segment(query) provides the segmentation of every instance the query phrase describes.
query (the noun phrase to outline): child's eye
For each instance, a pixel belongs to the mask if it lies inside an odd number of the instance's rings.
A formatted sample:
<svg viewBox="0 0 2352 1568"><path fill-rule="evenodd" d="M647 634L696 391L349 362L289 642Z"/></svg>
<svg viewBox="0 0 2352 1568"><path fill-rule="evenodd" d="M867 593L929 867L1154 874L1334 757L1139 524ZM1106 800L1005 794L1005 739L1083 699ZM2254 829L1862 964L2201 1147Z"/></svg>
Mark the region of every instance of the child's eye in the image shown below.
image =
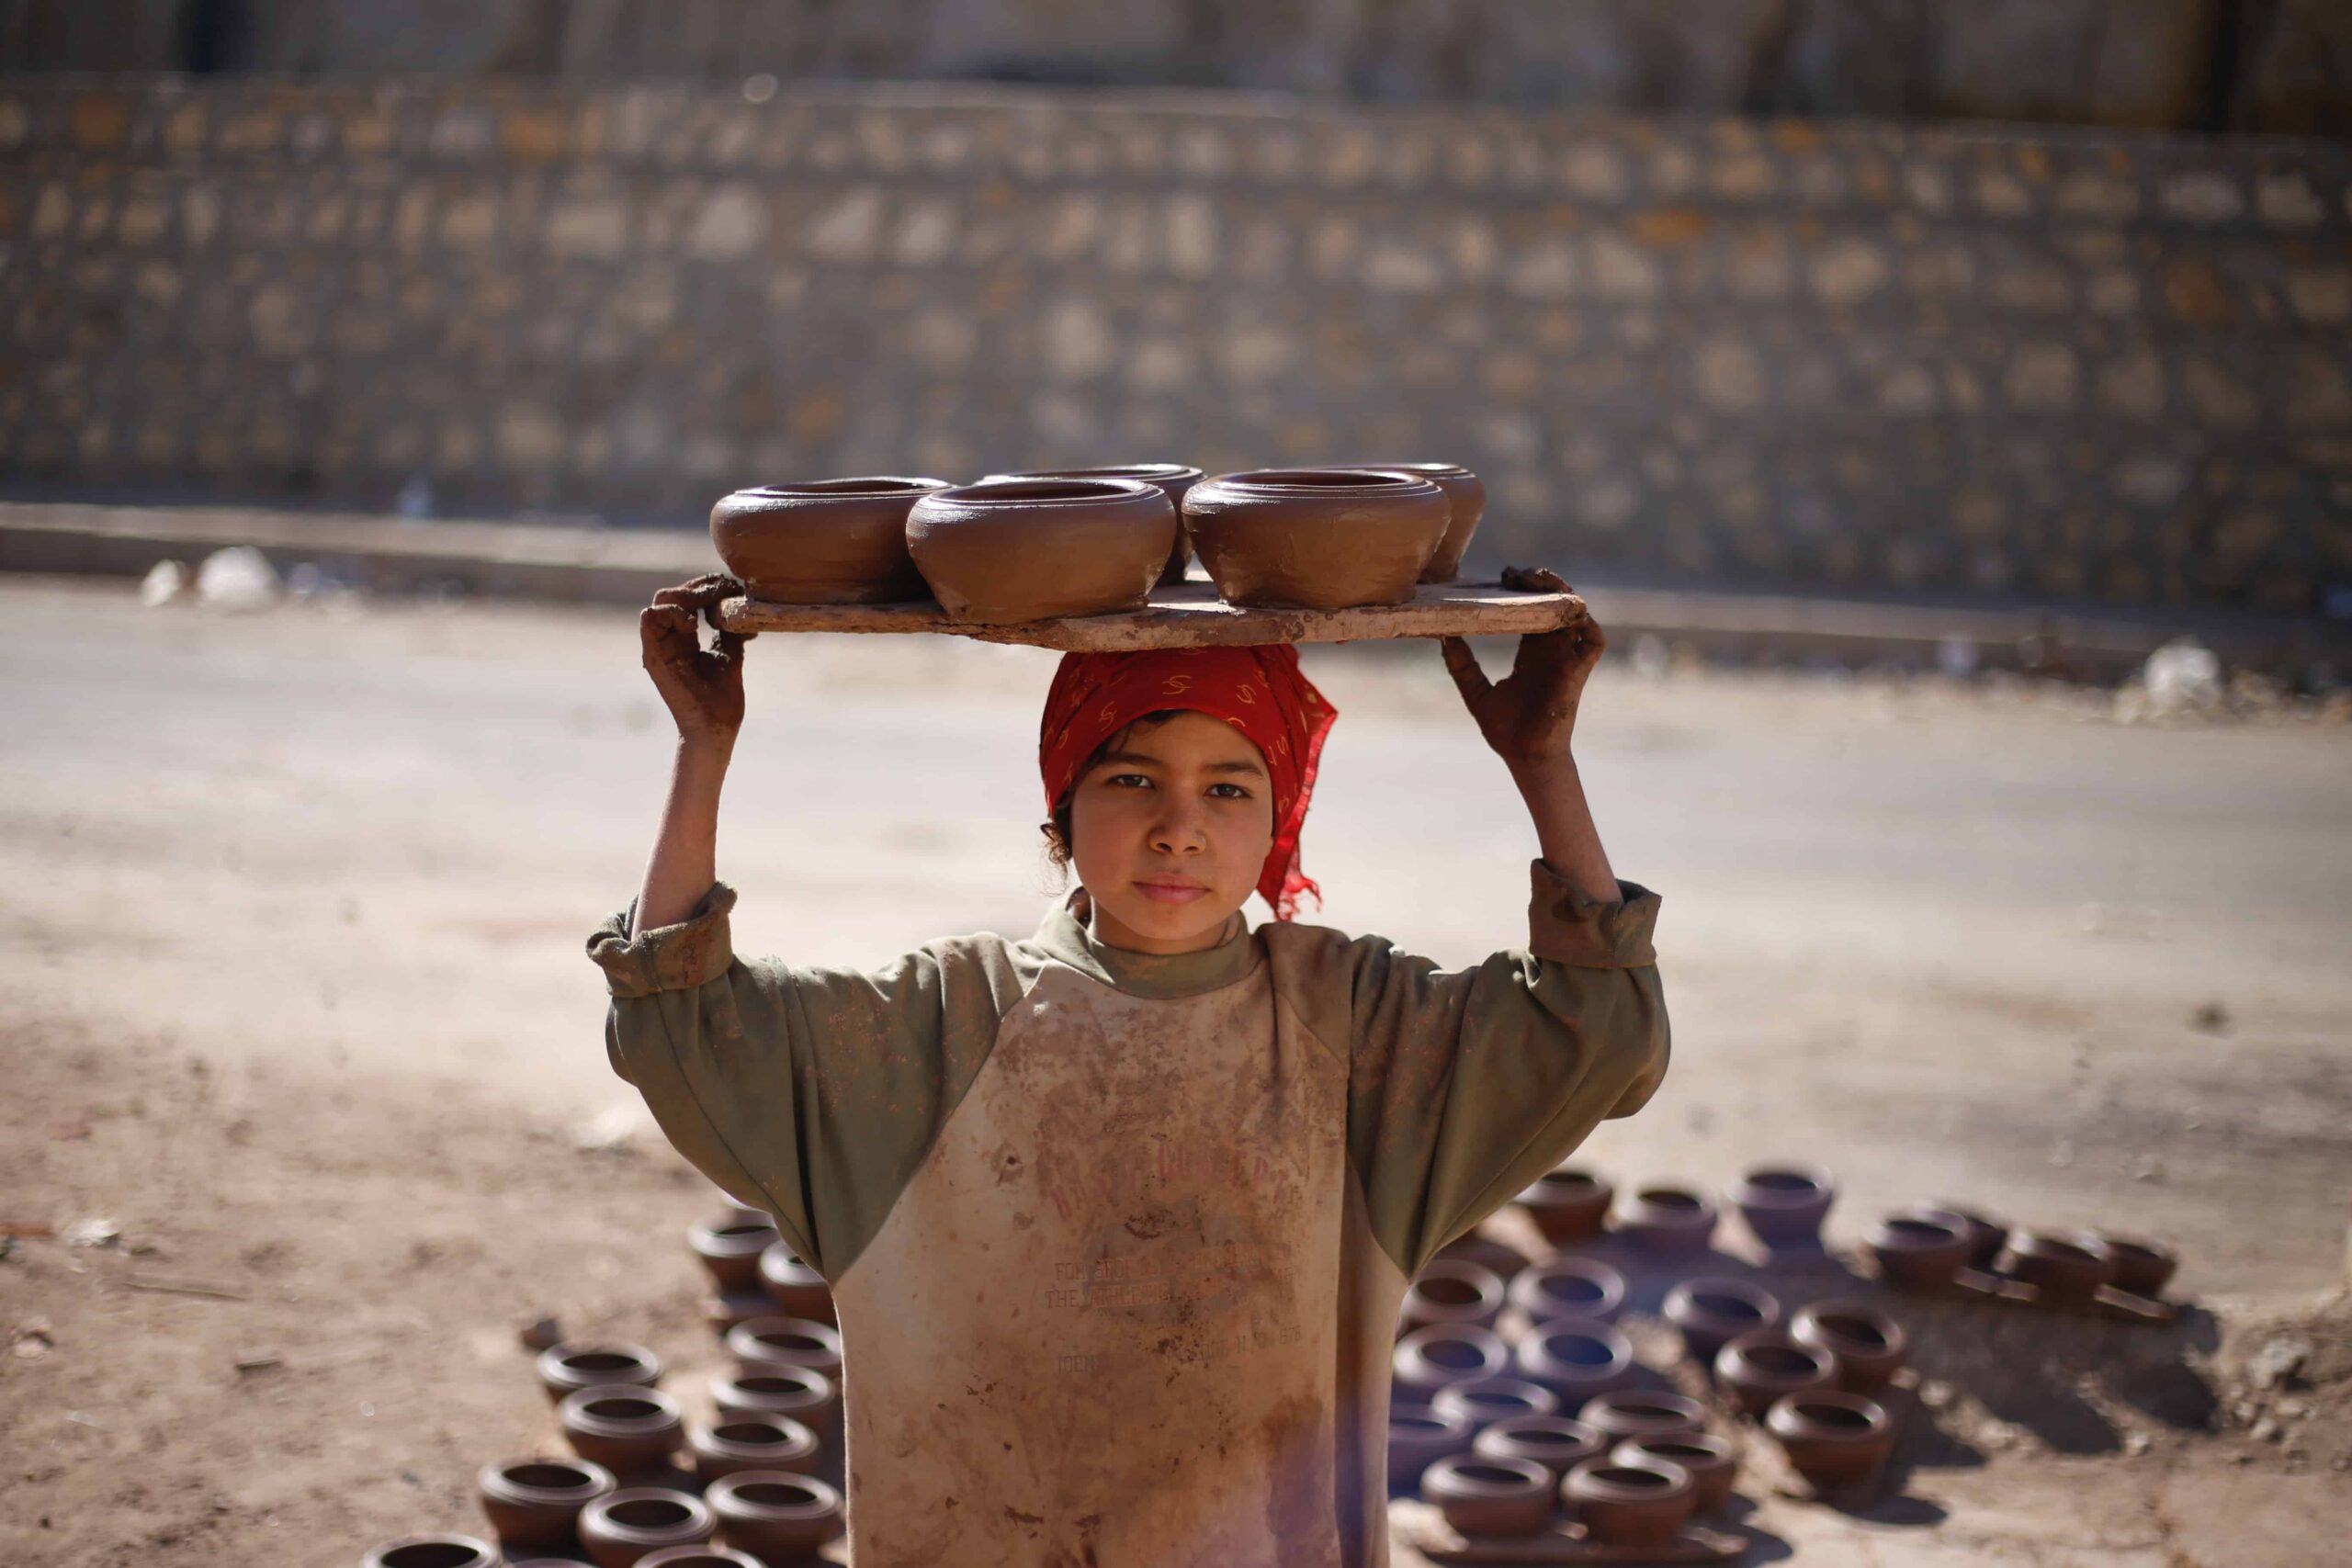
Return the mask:
<svg viewBox="0 0 2352 1568"><path fill-rule="evenodd" d="M1245 800L1251 798L1250 791L1244 786L1230 783L1220 783L1211 786L1211 794L1216 795L1221 792L1229 792L1221 795L1220 798Z"/></svg>
<svg viewBox="0 0 2352 1568"><path fill-rule="evenodd" d="M1132 773L1105 776L1102 782L1106 786L1121 788L1150 787L1150 781L1148 776Z"/></svg>

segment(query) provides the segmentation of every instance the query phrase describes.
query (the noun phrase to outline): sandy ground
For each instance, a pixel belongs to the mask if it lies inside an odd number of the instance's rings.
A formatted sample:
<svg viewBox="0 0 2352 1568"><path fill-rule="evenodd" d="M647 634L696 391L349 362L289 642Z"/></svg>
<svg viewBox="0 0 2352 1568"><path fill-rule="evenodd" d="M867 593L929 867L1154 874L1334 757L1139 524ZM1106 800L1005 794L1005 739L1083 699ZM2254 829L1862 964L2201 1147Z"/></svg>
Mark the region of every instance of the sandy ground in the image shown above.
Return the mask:
<svg viewBox="0 0 2352 1568"><path fill-rule="evenodd" d="M681 1233L710 1194L643 1126L602 1058L600 987L579 948L594 920L634 892L666 770L665 718L641 677L628 614L503 605L288 609L245 618L137 608L126 586L17 580L0 582L1 1224L31 1232L103 1216L121 1239L95 1248L28 1235L0 1267L0 1562L78 1565L350 1561L385 1535L472 1523L471 1469L548 1440L549 1420L513 1333L541 1312L659 1346L688 1374L713 1362ZM1647 1112L1597 1134L1587 1153L1620 1175L1723 1181L1760 1156L1819 1157L1845 1182L1832 1238L1850 1239L1879 1209L1928 1193L1970 1198L2026 1222L2145 1230L2183 1248L2182 1291L2204 1304L2173 1330L2127 1330L1918 1309L1928 1388L1894 1498L1847 1514L1762 1495L1753 1562L2297 1564L2331 1560L2352 1519L2352 1332L2340 1294L2352 1174L2352 731L2308 725L2119 728L2094 699L1930 684L1603 671L1579 740L1597 814L1621 875L1658 887L1677 1065ZM744 945L807 960L873 961L944 930L1029 930L1053 883L1036 851L1033 724L1051 656L957 642L763 638L752 647L752 724L737 758L720 852ZM1462 961L1517 939L1532 834L1427 649L1310 649L1309 669L1341 708L1306 845L1329 921ZM2301 1371L2255 1387L2244 1359L2302 1346Z"/></svg>

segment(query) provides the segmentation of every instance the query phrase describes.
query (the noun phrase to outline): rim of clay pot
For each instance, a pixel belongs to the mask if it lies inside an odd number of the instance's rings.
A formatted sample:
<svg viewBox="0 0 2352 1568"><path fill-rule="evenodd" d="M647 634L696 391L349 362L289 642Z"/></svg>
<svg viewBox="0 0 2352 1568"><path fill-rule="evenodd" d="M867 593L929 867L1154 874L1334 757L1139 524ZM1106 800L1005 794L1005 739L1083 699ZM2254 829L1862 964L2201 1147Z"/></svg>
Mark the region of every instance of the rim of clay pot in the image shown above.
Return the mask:
<svg viewBox="0 0 2352 1568"><path fill-rule="evenodd" d="M784 1471L741 1471L711 1483L705 1495L715 1512L775 1522L805 1522L830 1517L841 1512L842 1502L841 1492L819 1478Z"/></svg>
<svg viewBox="0 0 2352 1568"><path fill-rule="evenodd" d="M1387 1423L1392 1445L1400 1435L1416 1445L1468 1439L1474 1430L1474 1424L1459 1411L1439 1411L1432 1406L1391 1408Z"/></svg>
<svg viewBox="0 0 2352 1568"><path fill-rule="evenodd" d="M817 1369L779 1362L768 1362L733 1371L712 1374L709 1384L714 1402L723 1410L731 1403L767 1413L788 1415L829 1407L837 1396L838 1388L831 1377Z"/></svg>
<svg viewBox="0 0 2352 1568"><path fill-rule="evenodd" d="M527 1457L486 1464L478 1473L478 1487L484 1495L524 1504L553 1506L582 1505L617 1488L614 1474L604 1466L582 1459Z"/></svg>
<svg viewBox="0 0 2352 1568"><path fill-rule="evenodd" d="M1802 1342L1811 1342L1836 1357L1842 1355L1877 1359L1904 1353L1908 1339L1900 1323L1890 1314L1870 1303L1856 1300L1836 1300L1811 1303L1800 1309L1792 1321L1791 1335Z"/></svg>
<svg viewBox="0 0 2352 1568"><path fill-rule="evenodd" d="M1423 1473L1420 1485L1424 1497L1442 1495L1485 1500L1516 1500L1550 1493L1554 1484L1552 1472L1533 1461L1507 1457L1471 1455L1451 1455L1434 1461Z"/></svg>
<svg viewBox="0 0 2352 1568"><path fill-rule="evenodd" d="M1024 509L1068 504L1096 506L1107 502L1141 497L1164 502L1166 496L1157 486L1136 480L1114 479L989 479L968 485L950 487L922 498L926 502L971 506L1018 505Z"/></svg>
<svg viewBox="0 0 2352 1568"><path fill-rule="evenodd" d="M935 491L952 488L952 481L926 477L889 476L854 476L750 487L735 493L774 499L818 499L832 497L879 497Z"/></svg>
<svg viewBox="0 0 2352 1568"><path fill-rule="evenodd" d="M1510 1299L1539 1321L1581 1318L1611 1322L1625 1303L1627 1283L1621 1270L1593 1258L1562 1258L1526 1271L1513 1284ZM1567 1294L1550 1289L1552 1281L1574 1281L1580 1289Z"/></svg>
<svg viewBox="0 0 2352 1568"><path fill-rule="evenodd" d="M1864 1443L1875 1441L1887 1431L1890 1420L1883 1405L1868 1396L1831 1390L1794 1392L1781 1396L1769 1408L1765 1425L1776 1437L1813 1442Z"/></svg>
<svg viewBox="0 0 2352 1568"><path fill-rule="evenodd" d="M1933 1252L1957 1245L1966 1247L1970 1241L1965 1220L1954 1212L1917 1209L1897 1211L1883 1217L1870 1233L1869 1245L1881 1250L1902 1252Z"/></svg>
<svg viewBox="0 0 2352 1568"><path fill-rule="evenodd" d="M736 1461L775 1461L780 1469L783 1461L802 1459L816 1452L820 1443L813 1428L789 1416L727 1416L707 1427L695 1427L690 1434L690 1445L695 1452Z"/></svg>
<svg viewBox="0 0 2352 1568"><path fill-rule="evenodd" d="M755 1222L729 1219L698 1221L689 1227L688 1237L691 1247L700 1256L736 1258L759 1256L778 1240L778 1234L773 1223L763 1220Z"/></svg>
<svg viewBox="0 0 2352 1568"><path fill-rule="evenodd" d="M761 1560L731 1548L710 1543L699 1543L661 1548L639 1559L635 1568L766 1568Z"/></svg>
<svg viewBox="0 0 2352 1568"><path fill-rule="evenodd" d="M1618 1463L1660 1461L1679 1466L1694 1474L1736 1461L1736 1450L1729 1439L1705 1432L1679 1432L1624 1438L1612 1448L1610 1457Z"/></svg>
<svg viewBox="0 0 2352 1568"><path fill-rule="evenodd" d="M1572 1501L1645 1502L1666 1500L1693 1489L1694 1482L1687 1468L1668 1461L1650 1460L1627 1463L1604 1456L1583 1461L1570 1471L1563 1483L1564 1495Z"/></svg>
<svg viewBox="0 0 2352 1568"><path fill-rule="evenodd" d="M672 1395L656 1388L636 1385L605 1385L583 1388L565 1396L558 1409L564 1428L603 1437L635 1437L660 1433L683 1423L682 1406Z"/></svg>
<svg viewBox="0 0 2352 1568"><path fill-rule="evenodd" d="M1403 1316L1415 1325L1451 1322L1487 1323L1504 1305L1505 1287L1499 1276L1483 1265L1466 1258L1433 1258L1408 1286L1400 1309Z"/></svg>
<svg viewBox="0 0 2352 1568"><path fill-rule="evenodd" d="M830 1374L842 1365L842 1352L839 1332L831 1326L814 1320L778 1316L752 1319L728 1331L725 1348L748 1369L756 1364L780 1364L806 1367Z"/></svg>
<svg viewBox="0 0 2352 1568"><path fill-rule="evenodd" d="M1428 479L1474 477L1473 471L1461 464L1435 461L1342 464L1335 467L1352 471L1397 472Z"/></svg>
<svg viewBox="0 0 2352 1568"><path fill-rule="evenodd" d="M1431 1398L1430 1408L1458 1411L1472 1426L1481 1427L1504 1420L1552 1415L1558 1410L1558 1399L1551 1391L1523 1378L1499 1375L1472 1379L1442 1387Z"/></svg>
<svg viewBox="0 0 2352 1568"><path fill-rule="evenodd" d="M1694 1219L1713 1207L1703 1190L1694 1186L1670 1183L1645 1184L1634 1190L1634 1199L1636 1204L1669 1214L1686 1216Z"/></svg>
<svg viewBox="0 0 2352 1568"><path fill-rule="evenodd" d="M1746 1208L1802 1208L1811 1206L1835 1189L1835 1178L1826 1168L1807 1163L1777 1161L1750 1167L1740 1177L1738 1202Z"/></svg>
<svg viewBox="0 0 2352 1568"><path fill-rule="evenodd" d="M571 1342L551 1346L537 1357L537 1370L543 1382L551 1389L572 1391L594 1387L653 1386L662 1376L662 1364L656 1353L644 1347L617 1342Z"/></svg>
<svg viewBox="0 0 2352 1568"><path fill-rule="evenodd" d="M1607 1438L1583 1421L1561 1415L1518 1416L1490 1424L1478 1433L1473 1448L1493 1437L1498 1441L1517 1443L1533 1454L1550 1453L1555 1459L1552 1468L1562 1471L1581 1458L1598 1455L1607 1450Z"/></svg>
<svg viewBox="0 0 2352 1568"><path fill-rule="evenodd" d="M830 1286L826 1278L791 1250L788 1244L777 1239L760 1253L760 1271L762 1276L785 1284Z"/></svg>
<svg viewBox="0 0 2352 1568"><path fill-rule="evenodd" d="M1069 468L1003 471L984 476L980 482L1017 479L1131 479L1159 486L1188 479L1196 482L1204 476L1202 469L1190 465L1172 463L1139 463L1134 464L1087 466Z"/></svg>
<svg viewBox="0 0 2352 1568"><path fill-rule="evenodd" d="M2073 1265L2112 1267L2114 1257L2106 1241L2095 1233L2076 1230L2037 1230L2013 1235L2009 1242L2010 1252L2019 1257L2036 1258Z"/></svg>
<svg viewBox="0 0 2352 1568"><path fill-rule="evenodd" d="M1538 1346L1548 1358L1571 1367L1597 1369L1630 1364L1634 1358L1629 1338L1612 1325L1591 1318L1556 1318L1532 1325L1521 1346Z"/></svg>
<svg viewBox="0 0 2352 1568"><path fill-rule="evenodd" d="M477 1538L453 1533L433 1533L399 1538L370 1550L365 1560L365 1568L492 1568L502 1561L498 1551Z"/></svg>
<svg viewBox="0 0 2352 1568"><path fill-rule="evenodd" d="M1227 489L1340 496L1351 491L1363 495L1412 494L1419 486L1442 495L1433 480L1391 469L1303 467L1246 470L1220 475L1206 482Z"/></svg>
<svg viewBox="0 0 2352 1568"><path fill-rule="evenodd" d="M1771 1292L1747 1280L1728 1277L1698 1277L1679 1283L1668 1293L1663 1309L1669 1321L1679 1323L1688 1317L1704 1326L1732 1334L1772 1327L1781 1320L1782 1305Z"/></svg>
<svg viewBox="0 0 2352 1568"><path fill-rule="evenodd" d="M1588 1201L1597 1190L1614 1186L1605 1176L1588 1167L1563 1166L1539 1175L1520 1195L1519 1201L1523 1203L1551 1200Z"/></svg>
<svg viewBox="0 0 2352 1568"><path fill-rule="evenodd" d="M1396 1357L1400 1362L1409 1357L1444 1375L1441 1381L1447 1383L1498 1374L1509 1362L1509 1350L1498 1337L1479 1325L1461 1324L1435 1324L1418 1328L1397 1341Z"/></svg>
<svg viewBox="0 0 2352 1568"><path fill-rule="evenodd" d="M1758 1392L1776 1390L1793 1392L1831 1383L1837 1375L1836 1359L1826 1350L1800 1343L1779 1330L1759 1330L1737 1336L1721 1348L1713 1363L1718 1381L1736 1386L1745 1385Z"/></svg>
<svg viewBox="0 0 2352 1568"><path fill-rule="evenodd" d="M1602 1437L1623 1439L1703 1431L1707 1421L1707 1409L1696 1399L1670 1391L1619 1390L1600 1394L1586 1403L1578 1419Z"/></svg>
<svg viewBox="0 0 2352 1568"><path fill-rule="evenodd" d="M2099 1231L2097 1235L2111 1255L2120 1260L2127 1257L2141 1262L2160 1262L2169 1265L2177 1265L2178 1257L2177 1250L2164 1244L2143 1237Z"/></svg>
<svg viewBox="0 0 2352 1568"><path fill-rule="evenodd" d="M589 1504L582 1513L582 1532L594 1528L622 1540L643 1541L649 1537L666 1538L681 1530L695 1530L706 1538L717 1529L714 1517L701 1497L666 1488L633 1486L610 1494ZM665 1539L661 1544L673 1544Z"/></svg>

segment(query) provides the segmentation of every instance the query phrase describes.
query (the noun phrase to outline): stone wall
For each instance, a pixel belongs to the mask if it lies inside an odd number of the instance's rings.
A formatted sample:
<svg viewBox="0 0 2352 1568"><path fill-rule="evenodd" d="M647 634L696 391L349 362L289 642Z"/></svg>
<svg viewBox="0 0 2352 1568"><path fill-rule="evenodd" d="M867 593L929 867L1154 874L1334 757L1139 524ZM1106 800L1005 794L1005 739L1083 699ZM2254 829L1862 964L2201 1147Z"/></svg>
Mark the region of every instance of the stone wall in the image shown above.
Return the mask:
<svg viewBox="0 0 2352 1568"><path fill-rule="evenodd" d="M2308 608L2352 578L2352 152L2341 145L1431 110L1322 112L1229 98L850 89L746 102L740 93L59 81L0 81L0 484L380 505L419 474L450 509L544 508L691 520L736 484L857 470L972 476L998 467L1176 457L1220 469L1279 461L1455 458L1487 475L1494 503L1481 554L1683 580Z"/></svg>

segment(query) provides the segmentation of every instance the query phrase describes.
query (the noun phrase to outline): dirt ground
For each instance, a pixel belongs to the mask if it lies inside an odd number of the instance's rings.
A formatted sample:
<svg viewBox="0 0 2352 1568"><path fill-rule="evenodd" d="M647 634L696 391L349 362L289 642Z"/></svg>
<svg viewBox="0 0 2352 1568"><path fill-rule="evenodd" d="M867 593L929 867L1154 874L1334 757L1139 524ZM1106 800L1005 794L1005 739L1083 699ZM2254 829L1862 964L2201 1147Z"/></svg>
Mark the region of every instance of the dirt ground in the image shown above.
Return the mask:
<svg viewBox="0 0 2352 1568"><path fill-rule="evenodd" d="M0 1273L0 1561L66 1567L356 1561L368 1543L412 1529L473 1526L472 1470L552 1439L516 1329L542 1314L662 1349L691 1407L713 1356L682 1230L713 1202L605 1069L587 929L633 893L658 806L668 746L625 613L492 604L296 605L245 617L138 608L125 584L0 580L0 1224L18 1232ZM1618 1175L1725 1182L1752 1158L1805 1155L1839 1172L1835 1242L1913 1197L1970 1198L2023 1222L2143 1230L2179 1246L2191 1312L2173 1329L2132 1329L1905 1303L1928 1380L1892 1497L1844 1513L1758 1491L1752 1562L2299 1565L2335 1560L2352 1523L2352 1316L2343 1294L2352 1161L2352 730L2310 724L2119 727L2101 696L1920 682L1611 671L1595 682L1579 750L1619 874L1657 887L1677 1061L1652 1108L1596 1135L1586 1153ZM745 946L808 960L873 961L944 930L1029 930L1053 883L1036 848L1033 728L1052 656L956 641L763 638L752 646L752 724L737 758L720 852ZM1532 832L1426 648L1309 650L1309 670L1341 708L1306 845L1331 925L1380 931L1454 962L1518 940ZM1847 1286L1827 1268L1786 1281L1797 1295Z"/></svg>

